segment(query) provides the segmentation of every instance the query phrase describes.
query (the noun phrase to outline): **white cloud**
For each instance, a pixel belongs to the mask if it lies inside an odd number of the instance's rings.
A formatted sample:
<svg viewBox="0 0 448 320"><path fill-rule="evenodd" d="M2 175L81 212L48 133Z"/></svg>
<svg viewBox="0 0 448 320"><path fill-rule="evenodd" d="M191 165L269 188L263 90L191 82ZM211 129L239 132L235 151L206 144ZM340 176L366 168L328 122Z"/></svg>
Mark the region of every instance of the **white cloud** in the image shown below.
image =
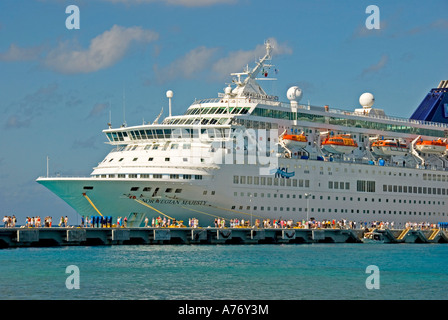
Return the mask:
<svg viewBox="0 0 448 320"><path fill-rule="evenodd" d="M0 61L27 61L34 60L38 59L42 51L43 47L41 46L32 47L26 48L22 48L15 44L11 44L9 48L6 52L2 53L0 53Z"/></svg>
<svg viewBox="0 0 448 320"><path fill-rule="evenodd" d="M154 70L157 78L160 82L164 82L178 77L187 78L191 78L202 71L208 66L210 65L210 61L217 50L216 48L208 48L204 46L200 46L200 47L193 49L186 54L180 58L176 60L166 67L160 69L157 65L154 66Z"/></svg>
<svg viewBox="0 0 448 320"><path fill-rule="evenodd" d="M366 68L362 71L361 76L364 76L368 74L375 73L379 71L385 67L388 61L389 57L389 56L385 54L385 55L382 56L379 62L370 66Z"/></svg>
<svg viewBox="0 0 448 320"><path fill-rule="evenodd" d="M61 103L63 96L59 91L58 85L53 83L39 88L35 91L26 95L16 102L10 104L6 111L11 113L7 118L5 124L5 128L16 128L29 127L33 120L44 113L52 107Z"/></svg>
<svg viewBox="0 0 448 320"><path fill-rule="evenodd" d="M76 73L87 73L97 71L109 67L121 59L126 53L132 42L148 43L158 38L158 33L138 27L133 27L127 28L115 25L111 29L103 33L92 39L88 49L81 49L75 44L68 42L61 43L57 48L50 51L45 58L44 65L49 68L58 72L71 74Z"/></svg>
<svg viewBox="0 0 448 320"><path fill-rule="evenodd" d="M382 19L380 25L380 29L368 29L365 25L365 23L363 24L358 25L348 40L349 41L350 41L362 38L381 36L385 34L385 33L389 28L389 21L385 19Z"/></svg>
<svg viewBox="0 0 448 320"><path fill-rule="evenodd" d="M88 116L89 118L91 117L95 117L100 116L105 114L106 112L110 107L110 105L106 103L96 103L91 110Z"/></svg>
<svg viewBox="0 0 448 320"><path fill-rule="evenodd" d="M177 78L193 78L205 70L209 70L210 73L209 76L214 79L223 79L229 76L230 73L241 71L247 65L252 66L255 60L264 56L266 52L265 45L261 43L252 50L243 51L243 50L231 52L225 57L218 59L217 56L219 48L209 48L201 46L192 50L166 67L160 68L157 64L153 67L159 82L163 82ZM288 45L279 43L275 38L270 38L269 40L273 48L272 55L275 56L292 53L292 49Z"/></svg>

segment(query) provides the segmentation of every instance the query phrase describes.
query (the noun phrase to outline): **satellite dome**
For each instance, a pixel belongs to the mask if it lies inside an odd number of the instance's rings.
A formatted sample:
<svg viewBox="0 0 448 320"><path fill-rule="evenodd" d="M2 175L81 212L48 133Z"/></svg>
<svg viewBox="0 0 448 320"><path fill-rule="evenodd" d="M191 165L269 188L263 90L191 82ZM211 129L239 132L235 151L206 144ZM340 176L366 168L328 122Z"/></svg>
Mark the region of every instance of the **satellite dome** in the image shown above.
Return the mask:
<svg viewBox="0 0 448 320"><path fill-rule="evenodd" d="M374 105L375 100L374 96L370 93L366 92L361 95L359 99L359 103L364 107L372 107L373 103Z"/></svg>
<svg viewBox="0 0 448 320"><path fill-rule="evenodd" d="M230 95L232 91L232 88L229 86L224 89L226 90L224 90L226 95Z"/></svg>
<svg viewBox="0 0 448 320"><path fill-rule="evenodd" d="M299 87L295 86L291 87L290 87L287 92L287 98L291 101L300 101L300 100L302 96L302 91Z"/></svg>

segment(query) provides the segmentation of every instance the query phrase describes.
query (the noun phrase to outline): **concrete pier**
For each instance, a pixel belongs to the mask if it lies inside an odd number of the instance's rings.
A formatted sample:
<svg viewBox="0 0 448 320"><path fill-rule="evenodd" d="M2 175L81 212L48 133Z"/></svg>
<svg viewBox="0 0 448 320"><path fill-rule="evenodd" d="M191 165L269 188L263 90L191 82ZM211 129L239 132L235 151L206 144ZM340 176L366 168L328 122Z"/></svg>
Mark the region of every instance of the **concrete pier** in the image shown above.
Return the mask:
<svg viewBox="0 0 448 320"><path fill-rule="evenodd" d="M312 229L290 228L286 229L272 228L263 229L247 228L193 228L181 227L159 228L146 227L136 228L89 228L71 227L67 228L54 227L50 228L0 228L0 248L31 247L89 245L154 244L282 244L315 243L360 243L364 234L364 230L356 229ZM440 229L421 230L417 229L375 229L374 231L382 234L385 243L448 243L448 232Z"/></svg>

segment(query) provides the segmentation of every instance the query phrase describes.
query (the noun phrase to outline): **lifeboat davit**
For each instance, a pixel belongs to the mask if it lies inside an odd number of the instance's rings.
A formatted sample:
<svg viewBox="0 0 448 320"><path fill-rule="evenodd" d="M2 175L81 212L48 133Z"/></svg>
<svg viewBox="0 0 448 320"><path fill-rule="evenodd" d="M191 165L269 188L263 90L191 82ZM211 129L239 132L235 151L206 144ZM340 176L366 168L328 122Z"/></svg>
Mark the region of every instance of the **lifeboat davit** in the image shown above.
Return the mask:
<svg viewBox="0 0 448 320"><path fill-rule="evenodd" d="M374 142L373 142L371 146L374 153L378 155L386 156L397 155L402 155L409 152L409 150L406 144L403 144L398 141L390 139L386 140L378 140Z"/></svg>
<svg viewBox="0 0 448 320"><path fill-rule="evenodd" d="M305 135L303 134L298 135L290 134L287 134L283 135L282 139L284 143L287 148L302 148L306 147L308 141Z"/></svg>
<svg viewBox="0 0 448 320"><path fill-rule="evenodd" d="M322 143L323 148L328 152L333 153L349 153L351 152L358 147L358 146L354 139L349 135L338 135L340 136L327 137Z"/></svg>
<svg viewBox="0 0 448 320"><path fill-rule="evenodd" d="M421 152L426 153L438 153L440 154L445 152L448 144L440 139L437 140L420 140L416 142L415 147L415 148Z"/></svg>

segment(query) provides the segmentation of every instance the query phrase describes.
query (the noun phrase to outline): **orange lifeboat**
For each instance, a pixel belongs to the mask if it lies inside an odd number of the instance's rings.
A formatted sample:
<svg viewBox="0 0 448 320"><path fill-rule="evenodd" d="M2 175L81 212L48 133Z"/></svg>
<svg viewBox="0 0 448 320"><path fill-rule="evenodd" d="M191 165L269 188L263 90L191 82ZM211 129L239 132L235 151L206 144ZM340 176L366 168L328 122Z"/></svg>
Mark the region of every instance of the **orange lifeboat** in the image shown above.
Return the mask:
<svg viewBox="0 0 448 320"><path fill-rule="evenodd" d="M374 142L373 142L371 146L374 153L378 155L386 156L395 155L402 155L405 153L409 152L407 145L391 139L386 139L388 140L378 140Z"/></svg>
<svg viewBox="0 0 448 320"><path fill-rule="evenodd" d="M307 143L307 137L303 134L298 135L290 134L284 134L282 138L283 142L284 142L286 147L291 148L302 148L306 147Z"/></svg>
<svg viewBox="0 0 448 320"><path fill-rule="evenodd" d="M418 150L424 153L443 153L445 152L448 144L440 139L437 140L420 140L416 142L415 147Z"/></svg>
<svg viewBox="0 0 448 320"><path fill-rule="evenodd" d="M340 136L327 137L322 143L323 148L328 152L333 153L349 153L358 147L358 146L354 139L349 135L338 135Z"/></svg>

